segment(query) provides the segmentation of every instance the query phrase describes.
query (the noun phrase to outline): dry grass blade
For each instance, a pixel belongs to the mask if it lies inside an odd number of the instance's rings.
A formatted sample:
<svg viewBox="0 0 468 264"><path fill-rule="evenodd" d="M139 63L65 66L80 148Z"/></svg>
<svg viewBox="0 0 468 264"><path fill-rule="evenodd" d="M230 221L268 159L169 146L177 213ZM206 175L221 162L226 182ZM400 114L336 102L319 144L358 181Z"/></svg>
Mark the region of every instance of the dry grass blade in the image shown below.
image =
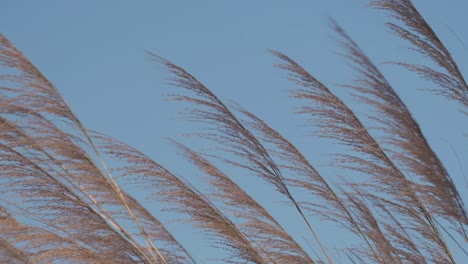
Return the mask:
<svg viewBox="0 0 468 264"><path fill-rule="evenodd" d="M12 147L22 149L28 159L38 164L57 179L65 181L68 186L77 191L92 204L96 205L96 212L104 217L107 222L132 242L135 247L140 248L133 236L118 223L130 220L121 205L112 188L90 158L77 146L73 142L68 140L68 136L60 131L36 113L31 113L29 117L36 117L34 124L31 128L23 127L27 130L23 130L18 125L3 118L1 125L3 130L0 135L0 139L7 143ZM163 227L160 222L156 219L133 198L126 194L126 199L154 242L166 243L168 249L163 252L168 258L171 263L178 263L183 257L173 253L180 251L184 253L184 250ZM113 211L108 211L103 207L111 207ZM59 160L54 157L64 157ZM146 249L141 249L145 255ZM29 120L23 117L23 121ZM30 120L27 124L33 124ZM17 107L16 111L21 110ZM28 135L27 131L33 136Z"/></svg>
<svg viewBox="0 0 468 264"><path fill-rule="evenodd" d="M206 87L193 76L180 67L154 54L150 54L157 61L165 65L174 76L171 80L173 86L180 87L192 92L193 96L176 95L172 95L173 100L184 101L192 104L198 107L190 111L193 119L211 124L215 127L216 131L210 134L201 134L222 145L222 149L230 153L243 160L242 162L224 159L227 162L236 166L249 170L275 186L279 192L286 196L289 201L291 201L301 216L324 256L330 264L332 261L326 252L323 246L303 212L300 206L290 192L281 174L280 170L270 156L268 152L253 134L244 126L224 103L219 99Z"/></svg>
<svg viewBox="0 0 468 264"><path fill-rule="evenodd" d="M383 224L383 227L390 236L393 242L394 248L398 252L398 256L406 263L427 263L423 255L419 249L416 243L399 220L386 207L385 203L379 202L380 198L376 197L372 198L372 202L375 206L381 213L381 217L384 217L389 220Z"/></svg>
<svg viewBox="0 0 468 264"><path fill-rule="evenodd" d="M191 217L185 221L195 224L198 227L207 232L218 244L223 246L233 254L225 261L236 263L252 262L255 263L267 263L254 246L250 242L245 234L242 233L232 221L201 193L192 186L180 179L169 171L139 151L124 143L111 138L100 135L95 137L100 143L101 148L105 154L119 160L127 165L117 169L120 173L120 177L132 178L136 181L143 183L144 188L149 189L153 195L152 197L167 204L171 205L168 210L186 215Z"/></svg>
<svg viewBox="0 0 468 264"><path fill-rule="evenodd" d="M173 100L189 102L200 108L191 109L191 117L195 120L212 124L218 129L219 134L214 134L204 135L215 141L222 143L224 148L248 160L253 165L244 167L260 175L269 182L273 184L282 194L288 194L287 188L282 181L279 170L269 156L267 152L254 136L243 125L220 99L194 77L178 66L154 54L150 54L156 61L165 65L175 77L171 79L171 85L183 88L193 92L195 96L174 95L170 95Z"/></svg>
<svg viewBox="0 0 468 264"><path fill-rule="evenodd" d="M42 237L45 243L35 243L31 246L42 247L47 250L47 257L52 259L57 258L67 258L63 250L70 253L69 257L73 259L72 251L67 249L68 243L64 243L65 239L79 243L92 252L99 256L112 255L119 263L133 263L137 259L144 260L139 251L112 229L101 216L96 212L72 190L20 153L5 145L0 144L0 160L2 164L1 176L1 182L4 193L12 201L31 215L40 217L46 221L45 228L52 228L51 232ZM26 231L15 229L15 225L10 225L5 231L11 232L11 239L22 239ZM64 238L59 241L55 241L59 237L55 232L64 233L59 230L65 230ZM107 240L114 240L113 244L108 244Z"/></svg>
<svg viewBox="0 0 468 264"><path fill-rule="evenodd" d="M406 264L453 264L467 256L468 217L462 196L444 165L431 147L409 109L380 71L340 26L333 22L333 28L340 38L341 49L358 77L351 85L343 85L371 112L362 120L343 100L295 61L280 52L272 52L281 62L279 66L298 87L291 90L290 96L299 100L299 114L306 117L316 129L318 138L340 142L340 154L336 154L327 177L323 177L299 148L260 118L236 104L228 105L195 77L179 66L154 54L148 55L170 72L171 99L182 103L189 118L204 128L189 135L209 144L213 152L202 154L176 141L171 141L181 155L180 160L194 164L194 174L201 174L208 182L197 182L197 187L138 150L118 140L87 129L71 109L56 87L4 36L0 37L0 263L25 264L67 263L114 264L196 264L195 259L177 239L182 229L174 233L165 224L175 222L197 231L182 236L196 252L198 259L225 263L324 264L342 263L342 255L351 263ZM411 44L413 49L429 61L429 66L404 62L394 62L432 82L436 92L461 105L461 110L468 115L468 85L450 53L410 0L369 0L370 6L387 11L397 22L387 24L394 33ZM259 192L251 196L234 181L236 174L254 176L247 179L246 185L262 181L271 193ZM278 194L289 208L285 211L268 211L274 199L256 200L254 196ZM331 254L316 233L318 229L327 235L327 246L337 249ZM350 236L329 231L330 224L343 226ZM199 250L199 242L208 243L221 252ZM313 239L315 244L306 249L298 242L301 235L306 244ZM226 174L211 158L233 170ZM280 224L289 222L287 230ZM314 228L309 220L316 219ZM140 203L146 197L148 204Z"/></svg>
<svg viewBox="0 0 468 264"><path fill-rule="evenodd" d="M434 250L438 250L437 256L445 255L445 258L437 258L439 262L455 263L453 258L431 215L415 194L413 185L387 155L354 113L343 101L333 94L330 90L294 61L285 55L277 52L272 52L286 63L279 65L279 67L288 71L291 80L304 88L291 90L293 97L305 100L310 103L302 106L300 113L309 115L317 126L321 129L320 137L326 137L336 139L354 149L357 155L338 155L342 158L335 165L372 176L373 184L366 184L371 187L370 191L378 192L382 195L388 196L401 205L392 207L400 214L413 220L408 222L415 226L411 228L416 231L426 240L434 245L426 247L427 253L434 253Z"/></svg>
<svg viewBox="0 0 468 264"><path fill-rule="evenodd" d="M186 249L180 244L157 218L133 197L124 192L125 198L127 202L132 209L146 233L146 236L151 240L153 244L158 245L158 250L160 253L168 263L195 263L195 261ZM96 141L98 146L102 147L102 150L107 153L112 148L112 144L119 142L98 132L91 132L94 141ZM129 220L127 216L122 208L117 208L112 211L112 216L119 215L125 220Z"/></svg>
<svg viewBox="0 0 468 264"><path fill-rule="evenodd" d="M360 100L376 109L375 114L369 115L380 124L379 129L387 135L386 140L392 148L388 150L393 153L392 158L404 166L406 170L419 177L415 182L414 189L427 207L431 213L445 218L452 222L460 223L458 230L466 237L463 226L468 224L468 219L462 199L446 169L429 145L418 124L412 116L409 110L391 86L377 68L350 37L335 22L334 29L342 38L342 45L347 52L345 56L348 58L359 75L359 79L355 81L355 85L347 86L353 89Z"/></svg>
<svg viewBox="0 0 468 264"><path fill-rule="evenodd" d="M21 120L23 122L13 122L0 117L1 122L2 132L0 135L0 140L10 147L18 150L28 159L39 167L46 171L56 180L62 183L72 190L76 191L79 196L90 204L95 206L92 209L129 240L135 248L139 249L145 256L146 250L140 248L140 247L131 234L126 231L116 220L116 216L123 215L123 221L129 220L128 215L124 213L125 211L111 186L95 163L80 147L73 142L73 137L63 132L42 116L40 114L31 112L24 114L30 110L19 107L13 107L4 107L1 109L10 114L25 115ZM141 206L136 202L132 202L132 206L138 211ZM105 209L107 207L113 208L118 212L112 213ZM147 220L143 216L142 220ZM130 196L126 199L132 199Z"/></svg>
<svg viewBox="0 0 468 264"><path fill-rule="evenodd" d="M131 206L148 236L158 248L161 254L168 263L197 263L190 254L175 238L165 227L161 222L157 219L145 208L136 200L132 197L126 194L126 198L130 206Z"/></svg>
<svg viewBox="0 0 468 264"><path fill-rule="evenodd" d="M147 236L144 230L125 199L124 193L116 183L106 165L100 157L99 151L92 141L86 129L80 121L73 113L58 91L24 55L10 42L0 34L0 65L8 70L12 74L1 74L0 80L5 81L11 87L2 87L3 95L1 105L3 113L16 114L20 121L27 122L23 126L39 132L40 135L48 135L38 141L46 141L48 150L53 149L58 157L73 156L72 160L76 162L76 156L84 156L83 163L74 163L72 169L73 173L82 172L88 176L94 174L101 175L97 179L101 180L100 184L96 184L91 191L106 193L108 199L98 201L86 194L99 208L101 202L112 199L108 197L116 198L112 202L122 205L129 217L138 226L141 236L145 239L147 246L152 249L148 252L154 260L162 256L156 256L159 251ZM105 169L105 174L100 170L81 148L81 146L69 148L70 145L74 145L77 141L84 143L88 143L94 153ZM79 173L75 183L80 184L84 181L92 179L92 177L85 177ZM51 137L50 131L58 132L64 135L64 140L60 137ZM65 127L78 135L74 136L62 131ZM66 164L59 164L62 169L67 170ZM48 125L36 127L42 123L48 123ZM107 190L103 192L99 190L101 186ZM22 121L31 117L28 121ZM109 214L106 218L112 218ZM86 192L91 190L80 190Z"/></svg>
<svg viewBox="0 0 468 264"><path fill-rule="evenodd" d="M172 142L181 150L183 155L194 164L209 177L210 185L214 187L213 196L216 200L222 202L234 216L237 220L242 218L243 222L239 227L243 233L249 234L249 239L253 239L255 245L259 245L267 255L276 263L315 263L302 248L281 226L266 210L226 175L215 166L207 160L200 154L181 144L174 141Z"/></svg>
<svg viewBox="0 0 468 264"><path fill-rule="evenodd" d="M115 260L103 254L100 250L93 247L73 238L73 235L66 230L56 226L52 221L31 216L30 212L23 210L16 206L14 214L28 218L28 224L21 223L14 219L10 213L2 210L0 229L5 238L15 244L18 244L20 248L24 250L23 254L27 263L54 263L58 262L63 263L101 263L105 264L118 263L122 263L120 259ZM44 228L38 227L38 225L43 224ZM132 263L141 263L137 261Z"/></svg>
<svg viewBox="0 0 468 264"><path fill-rule="evenodd" d="M283 168L292 171L294 178L288 178L287 181L294 185L298 186L307 190L315 196L312 202L305 202L309 205L308 209L327 220L339 223L356 234L364 239L376 259L378 255L368 240L366 233L361 229L352 213L344 201L340 198L339 194L334 191L332 187L312 165L306 157L297 149L295 145L282 136L281 134L255 115L244 109L238 108L239 111L249 118L248 125L253 129L261 133L264 141L273 145L271 151L280 161L278 164Z"/></svg>
<svg viewBox="0 0 468 264"><path fill-rule="evenodd" d="M353 249L355 254L358 252L362 255L367 257L371 260L378 263L403 263L401 258L396 252L396 250L392 244L388 239L388 236L383 231L379 223L381 222L376 217L365 200L365 195L356 186L353 193L346 192L344 193L347 200L347 204L349 208L356 216L360 229L373 244L379 254L377 255L373 253L372 254L360 248Z"/></svg>
<svg viewBox="0 0 468 264"><path fill-rule="evenodd" d="M432 60L437 66L443 69L443 72L426 66L403 63L397 63L419 74L423 77L432 81L443 89L437 92L451 99L457 101L463 105L468 109L468 86L456 63L450 53L436 34L415 7L410 0L372 0L371 5L389 12L391 16L403 23L406 27L401 26L394 23L388 23L388 26L398 35L403 39L409 41L415 48L415 50Z"/></svg>
<svg viewBox="0 0 468 264"><path fill-rule="evenodd" d="M1 74L0 79L17 85L14 90L2 87L2 90L12 93L19 105L30 108L34 112L46 113L69 120L73 123L79 122L58 91L42 74L7 38L0 34L0 67L8 68L17 71L13 74Z"/></svg>
<svg viewBox="0 0 468 264"><path fill-rule="evenodd" d="M30 264L34 263L34 262L30 260L30 258L26 252L16 247L7 241L3 239L0 239L0 263L22 264Z"/></svg>

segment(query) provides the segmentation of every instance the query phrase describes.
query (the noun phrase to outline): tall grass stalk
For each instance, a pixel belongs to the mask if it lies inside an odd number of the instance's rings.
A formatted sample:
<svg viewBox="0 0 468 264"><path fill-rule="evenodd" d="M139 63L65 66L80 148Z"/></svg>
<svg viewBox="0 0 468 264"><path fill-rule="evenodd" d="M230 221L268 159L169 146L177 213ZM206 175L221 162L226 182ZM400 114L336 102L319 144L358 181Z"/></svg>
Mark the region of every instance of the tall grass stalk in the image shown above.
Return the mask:
<svg viewBox="0 0 468 264"><path fill-rule="evenodd" d="M211 150L195 150L173 139L168 140L184 162L193 164L206 182L203 188L170 170L132 146L106 135L88 129L73 112L56 87L4 36L0 34L0 263L203 263L183 245L207 239L211 242L218 262L231 263L341 263L344 257L351 263L458 263L454 251L467 260L468 218L462 197L447 169L430 145L415 117L380 70L341 26L332 20L331 26L340 41L342 54L356 74L355 82L341 86L371 110L365 119L361 118L335 92L289 56L277 51L270 52L279 60L278 66L291 81L290 97L297 102L298 112L316 130L315 137L339 142L347 151L335 155L333 166L352 175L338 184L316 168L316 162L308 157L289 139L253 113L235 104L226 104L194 76L176 64L152 53L147 54L169 71L170 99L189 106L184 113L205 129L190 132L191 137L210 142ZM468 87L460 69L448 50L410 0L372 0L370 5L386 12L395 20L387 25L397 36L409 42L411 48L435 63L431 66L398 61L394 63L438 85L436 92L451 100L463 112L468 113ZM264 181L266 188L281 195L299 221L295 225L309 231L304 236L306 242L299 240L255 194L243 189L238 178ZM340 238L325 237L319 221L326 221L351 234L355 240L351 246L343 246L332 254L329 241L339 242ZM189 241L180 241L160 219L169 214L175 216L180 224L201 231ZM130 193L136 189L140 192L136 197Z"/></svg>

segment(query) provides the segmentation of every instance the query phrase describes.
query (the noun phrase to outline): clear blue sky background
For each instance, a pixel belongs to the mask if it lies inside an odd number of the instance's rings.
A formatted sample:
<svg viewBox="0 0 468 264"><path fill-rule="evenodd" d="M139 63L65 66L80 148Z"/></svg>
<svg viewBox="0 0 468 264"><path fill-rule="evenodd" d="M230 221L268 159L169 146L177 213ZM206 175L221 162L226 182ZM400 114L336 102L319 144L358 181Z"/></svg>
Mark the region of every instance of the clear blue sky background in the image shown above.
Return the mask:
<svg viewBox="0 0 468 264"><path fill-rule="evenodd" d="M184 133L193 131L193 124L181 121L177 114L184 106L166 101L163 95L170 90L163 79L168 76L164 69L150 60L145 51L153 52L183 67L201 80L221 98L235 101L263 118L301 148L322 173L334 176L334 170L326 165L330 155L338 150L333 143L307 137L310 128L300 126L305 120L293 115L295 102L288 98L287 89L294 87L285 78L284 73L272 66L279 62L268 53L268 49L278 50L294 58L319 79L327 84L359 113L366 111L351 100L346 90L335 85L351 82L354 74L336 53L340 52L328 23L328 16L338 21L381 69L399 93L421 125L431 145L445 163L467 203L468 153L468 140L462 135L468 133L468 121L457 109L457 104L419 89L434 88L433 84L419 80L417 76L382 62L394 60L426 62L406 49L407 44L390 34L384 23L390 19L380 11L368 8L365 0L289 1L160 1L155 0L125 1L60 1L44 0L38 1L9 0L3 1L0 13L0 32L12 41L58 88L87 127L116 137L140 149L167 167L189 179L193 171L187 167L163 138L171 137L195 147L201 147L194 139L180 137ZM420 1L413 1L451 51L463 72L468 74L468 34L466 30L468 2L463 0L437 1ZM206 249L206 244L188 240L190 229L176 228L176 223L168 226L198 260L206 261L211 249ZM272 188L261 188L256 197L266 197L275 203L268 208L274 210L276 216L285 215L285 206L279 203L283 198L272 194ZM335 227L321 229L321 235L332 249L334 240L348 239ZM294 216L280 220L302 244L302 231L294 223L300 218ZM245 180L241 184L247 188L261 182Z"/></svg>

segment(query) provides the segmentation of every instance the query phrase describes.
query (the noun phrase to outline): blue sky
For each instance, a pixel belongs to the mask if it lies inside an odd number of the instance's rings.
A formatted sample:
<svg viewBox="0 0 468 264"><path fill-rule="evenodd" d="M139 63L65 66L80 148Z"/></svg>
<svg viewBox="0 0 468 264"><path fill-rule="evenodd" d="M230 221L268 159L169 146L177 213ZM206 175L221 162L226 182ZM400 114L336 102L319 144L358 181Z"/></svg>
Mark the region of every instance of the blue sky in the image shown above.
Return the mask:
<svg viewBox="0 0 468 264"><path fill-rule="evenodd" d="M384 24L390 19L380 11L368 8L365 0L291 1L89 1L30 1L17 0L3 2L0 20L0 32L12 41L57 87L87 127L116 137L140 149L164 165L189 179L191 171L174 152L173 148L164 140L168 137L175 138L191 146L200 148L202 143L181 134L193 131L195 125L180 120L177 114L184 106L167 100L163 95L171 91L166 82L167 72L149 58L145 51L153 52L181 66L194 75L221 98L239 103L262 118L300 147L320 170L327 174L333 174L334 170L326 165L330 155L339 149L333 143L309 137L310 128L302 126L305 121L293 114L295 104L286 91L294 86L285 79L285 74L272 65L279 62L266 50L271 49L280 51L295 59L319 79L328 85L358 112L365 110L349 97L346 90L336 85L351 82L353 73L340 56L334 33L328 25L328 17L334 18L351 36L380 68L409 107L425 133L431 145L445 164L467 203L468 153L468 140L462 133L468 133L468 119L457 111L458 105L421 89L434 88L433 83L425 82L397 67L382 63L393 60L406 60L419 63L427 62L408 50L407 44L391 34ZM468 2L460 0L446 1L414 1L416 6L447 46L464 73L468 73L468 34L466 30ZM201 244L181 241L200 260L204 260L211 252ZM280 216L286 212L281 197L273 195L271 208ZM301 241L301 230L294 227L295 216L281 220ZM323 236L337 238L341 236L340 231L331 226L322 231ZM272 191L262 186L259 197L266 197ZM252 182L244 180L241 185L251 188ZM180 231L178 237L186 236Z"/></svg>

